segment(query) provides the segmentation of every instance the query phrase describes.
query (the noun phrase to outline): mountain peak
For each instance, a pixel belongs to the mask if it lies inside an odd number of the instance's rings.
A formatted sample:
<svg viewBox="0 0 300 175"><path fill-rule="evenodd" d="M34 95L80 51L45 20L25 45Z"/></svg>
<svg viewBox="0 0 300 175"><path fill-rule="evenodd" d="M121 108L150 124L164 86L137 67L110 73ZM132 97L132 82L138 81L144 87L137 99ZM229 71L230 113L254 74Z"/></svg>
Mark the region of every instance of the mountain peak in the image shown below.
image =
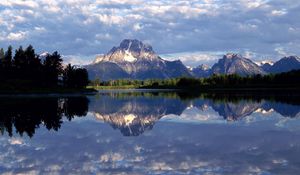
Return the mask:
<svg viewBox="0 0 300 175"><path fill-rule="evenodd" d="M274 65L270 68L270 72L273 73L277 73L286 72L288 71L300 69L300 58L296 56L288 56L290 57L285 57L274 63Z"/></svg>
<svg viewBox="0 0 300 175"><path fill-rule="evenodd" d="M204 71L211 69L210 68L208 65L202 64L196 67L196 68L200 69Z"/></svg>
<svg viewBox="0 0 300 175"><path fill-rule="evenodd" d="M282 58L283 60L287 60L296 61L300 62L300 58L297 56L290 56Z"/></svg>
<svg viewBox="0 0 300 175"><path fill-rule="evenodd" d="M238 58L243 58L242 55L233 53L228 53L222 57L225 59L229 59Z"/></svg>
<svg viewBox="0 0 300 175"><path fill-rule="evenodd" d="M150 60L154 60L159 58L153 50L152 46L148 44L144 44L143 42L136 39L124 39L120 44L118 47L114 47L106 54L102 56L98 56L94 62L94 63L105 62L113 62L117 63L122 62L135 62L142 59Z"/></svg>
<svg viewBox="0 0 300 175"><path fill-rule="evenodd" d="M152 51L152 47L148 44L144 44L143 42L136 39L124 39L120 44L119 48L130 50L132 49L133 50L139 51L143 49L147 49Z"/></svg>
<svg viewBox="0 0 300 175"><path fill-rule="evenodd" d="M124 78L141 79L159 79L174 78L186 76L191 76L191 75L187 68L183 64L180 60L172 61L168 61L163 59L156 54L153 50L151 45L145 44L141 41L134 39L124 39L119 46L113 47L106 55L97 56L95 61L87 67L92 78L90 79L95 79L96 76L102 80L120 79Z"/></svg>
<svg viewBox="0 0 300 175"><path fill-rule="evenodd" d="M265 74L261 67L260 67L252 61L251 60L246 58L241 55L232 53L229 53L225 55L224 54L223 58L218 61L218 63L214 64L212 68L212 73L215 74L238 74L244 76L248 75L261 74Z"/></svg>

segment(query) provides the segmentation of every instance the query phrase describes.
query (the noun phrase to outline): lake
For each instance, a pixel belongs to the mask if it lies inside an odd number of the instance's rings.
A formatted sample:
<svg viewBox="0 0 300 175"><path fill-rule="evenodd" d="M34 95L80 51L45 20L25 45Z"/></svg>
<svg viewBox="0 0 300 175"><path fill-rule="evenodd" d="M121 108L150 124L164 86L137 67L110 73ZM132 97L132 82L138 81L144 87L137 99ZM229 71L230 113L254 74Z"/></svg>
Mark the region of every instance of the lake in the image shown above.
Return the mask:
<svg viewBox="0 0 300 175"><path fill-rule="evenodd" d="M273 95L259 94L194 94L181 92L146 90L102 90L97 95L89 96L59 96L55 95L39 96L17 96L13 97L5 96L0 97L0 164L0 172L4 174L146 174L280 174L298 174L300 169L300 99L298 95L277 94Z"/></svg>

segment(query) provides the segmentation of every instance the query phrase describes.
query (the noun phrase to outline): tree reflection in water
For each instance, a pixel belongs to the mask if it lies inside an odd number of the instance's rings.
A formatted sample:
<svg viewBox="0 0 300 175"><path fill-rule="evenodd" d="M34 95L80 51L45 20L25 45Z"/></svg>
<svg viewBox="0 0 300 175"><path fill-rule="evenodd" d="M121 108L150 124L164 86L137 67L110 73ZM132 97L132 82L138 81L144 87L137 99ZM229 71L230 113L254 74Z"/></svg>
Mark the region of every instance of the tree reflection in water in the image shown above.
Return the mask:
<svg viewBox="0 0 300 175"><path fill-rule="evenodd" d="M89 100L85 97L78 97L58 98L60 97L42 98L37 97L35 98L0 98L0 130L3 135L6 131L10 136L13 136L14 128L16 133L22 136L25 132L31 138L35 133L35 129L43 125L49 130L53 130L57 131L61 126L64 115L70 122L75 116L86 116L88 110L88 106Z"/></svg>

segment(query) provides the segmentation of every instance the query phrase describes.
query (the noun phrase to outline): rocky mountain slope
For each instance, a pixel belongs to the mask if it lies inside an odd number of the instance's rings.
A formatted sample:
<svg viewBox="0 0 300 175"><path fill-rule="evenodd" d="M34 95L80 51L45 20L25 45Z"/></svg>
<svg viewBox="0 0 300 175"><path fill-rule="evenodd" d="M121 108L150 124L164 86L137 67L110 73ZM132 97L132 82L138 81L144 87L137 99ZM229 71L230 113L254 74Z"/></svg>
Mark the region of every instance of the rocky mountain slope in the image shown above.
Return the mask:
<svg viewBox="0 0 300 175"><path fill-rule="evenodd" d="M98 78L101 80L109 80L127 78L144 80L142 79L152 79L156 78L160 79L173 78L185 76L191 76L191 75L187 68L183 64L180 60L174 61L168 61L163 59L156 54L151 45L145 44L138 40L124 39L118 47L114 47L106 54L102 56L97 57L93 63L86 66L89 73L90 79L94 79Z"/></svg>
<svg viewBox="0 0 300 175"><path fill-rule="evenodd" d="M211 75L210 68L209 66L202 64L194 68L192 68L190 69L191 73L193 76L198 78L205 77L209 77Z"/></svg>
<svg viewBox="0 0 300 175"><path fill-rule="evenodd" d="M220 59L216 64L215 63L211 69L211 74L238 74L242 76L260 74L266 74L266 72L260 67L255 63L249 59L248 59L237 54L226 54L228 55L224 55L222 59Z"/></svg>
<svg viewBox="0 0 300 175"><path fill-rule="evenodd" d="M285 57L274 63L267 71L270 73L275 73L288 72L288 71L300 69L300 58L296 56L288 56L290 57Z"/></svg>

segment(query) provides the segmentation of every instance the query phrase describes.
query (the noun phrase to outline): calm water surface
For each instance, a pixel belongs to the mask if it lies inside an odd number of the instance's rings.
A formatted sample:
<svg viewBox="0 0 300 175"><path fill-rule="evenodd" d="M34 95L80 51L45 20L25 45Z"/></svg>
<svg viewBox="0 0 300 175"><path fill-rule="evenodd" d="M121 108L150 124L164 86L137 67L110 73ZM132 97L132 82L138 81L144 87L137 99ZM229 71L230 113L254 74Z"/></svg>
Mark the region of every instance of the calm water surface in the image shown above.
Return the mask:
<svg viewBox="0 0 300 175"><path fill-rule="evenodd" d="M278 96L207 94L195 95L171 92L141 91L127 90L123 91L100 91L96 96L38 96L0 97L0 130L2 134L0 138L0 172L4 174L114 174L267 174L298 174L300 170L300 100L297 96L277 95Z"/></svg>

